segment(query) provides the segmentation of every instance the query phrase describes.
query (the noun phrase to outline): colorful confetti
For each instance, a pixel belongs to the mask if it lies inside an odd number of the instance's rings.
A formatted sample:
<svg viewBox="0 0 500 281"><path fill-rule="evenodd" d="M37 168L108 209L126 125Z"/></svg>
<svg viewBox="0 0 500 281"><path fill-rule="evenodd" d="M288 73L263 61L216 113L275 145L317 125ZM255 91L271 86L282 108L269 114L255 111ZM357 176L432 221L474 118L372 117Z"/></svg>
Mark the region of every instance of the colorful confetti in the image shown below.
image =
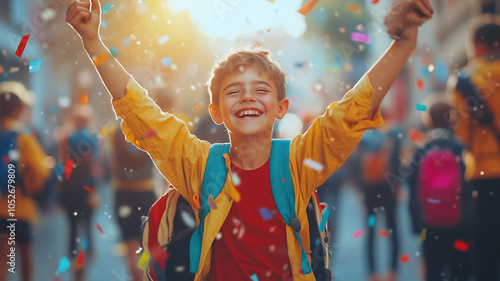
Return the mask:
<svg viewBox="0 0 500 281"><path fill-rule="evenodd" d="M323 165L311 159L305 159L303 163L310 168L317 171L322 171L323 169Z"/></svg>
<svg viewBox="0 0 500 281"><path fill-rule="evenodd" d="M424 88L424 81L421 79L417 79L416 82L416 88L419 90L423 90Z"/></svg>
<svg viewBox="0 0 500 281"><path fill-rule="evenodd" d="M309 13L319 1L320 0L311 0L302 7L298 12L302 14L303 15L305 15Z"/></svg>
<svg viewBox="0 0 500 281"><path fill-rule="evenodd" d="M441 200L430 198L429 197L426 201L432 204L437 204L441 202Z"/></svg>
<svg viewBox="0 0 500 281"><path fill-rule="evenodd" d="M158 39L158 44L162 45L163 44L167 42L170 38L168 35L165 35L161 37Z"/></svg>
<svg viewBox="0 0 500 281"><path fill-rule="evenodd" d="M257 275L255 274L251 275L250 278L254 281L258 281Z"/></svg>
<svg viewBox="0 0 500 281"><path fill-rule="evenodd" d="M459 251L464 252L466 252L469 248L470 245L467 243L458 239L454 241L454 248Z"/></svg>
<svg viewBox="0 0 500 281"><path fill-rule="evenodd" d="M379 235L384 238L386 238L390 236L390 233L386 230L382 228L379 230Z"/></svg>
<svg viewBox="0 0 500 281"><path fill-rule="evenodd" d="M1 75L4 71L4 68L0 65L0 73Z"/></svg>
<svg viewBox="0 0 500 281"><path fill-rule="evenodd" d="M265 207L263 207L259 209L260 214L262 218L266 221L267 221L273 218L276 213L277 212L271 212Z"/></svg>
<svg viewBox="0 0 500 281"><path fill-rule="evenodd" d="M71 266L71 264L68 258L64 257L62 258L61 258L59 262L58 269L57 271L60 273L64 272L70 268Z"/></svg>
<svg viewBox="0 0 500 281"><path fill-rule="evenodd" d="M218 208L214 200L212 195L210 194L208 198L208 204L210 209L213 210L217 210Z"/></svg>
<svg viewBox="0 0 500 281"><path fill-rule="evenodd" d="M102 9L102 13L105 14L113 7L115 6L113 5L108 3L108 4L105 5Z"/></svg>
<svg viewBox="0 0 500 281"><path fill-rule="evenodd" d="M426 105L420 104L416 104L416 110L421 111L426 111Z"/></svg>
<svg viewBox="0 0 500 281"><path fill-rule="evenodd" d="M67 179L68 179L71 173L74 168L74 160L70 158L70 159L67 160L64 166L64 168L63 172L66 178Z"/></svg>
<svg viewBox="0 0 500 281"><path fill-rule="evenodd" d="M366 43L370 43L371 41L370 35L362 33L354 32L352 32L351 35L351 39L352 41Z"/></svg>
<svg viewBox="0 0 500 281"><path fill-rule="evenodd" d="M85 251L81 250L80 249L79 255L78 253L77 261L80 266L83 266L84 265L85 257Z"/></svg>
<svg viewBox="0 0 500 281"><path fill-rule="evenodd" d="M410 260L410 256L407 254L402 254L400 257L400 262L403 263L408 263Z"/></svg>
<svg viewBox="0 0 500 281"><path fill-rule="evenodd" d="M162 58L161 61L163 66L167 67L171 65L172 63L172 59L169 57L165 57L167 58Z"/></svg>
<svg viewBox="0 0 500 281"><path fill-rule="evenodd" d="M83 188L88 191L94 193L95 191L91 188L87 186L84 186Z"/></svg>
<svg viewBox="0 0 500 281"><path fill-rule="evenodd" d="M141 269L141 270L146 271L146 268L149 262L150 256L149 258L149 254L144 251L139 259L137 266Z"/></svg>
<svg viewBox="0 0 500 281"><path fill-rule="evenodd" d="M368 218L368 224L371 228L372 227L375 225L376 218L375 215L370 215Z"/></svg>
<svg viewBox="0 0 500 281"><path fill-rule="evenodd" d="M359 230L355 232L354 232L353 236L354 238L358 238L362 236L364 233L364 229L361 229Z"/></svg>
<svg viewBox="0 0 500 281"><path fill-rule="evenodd" d="M110 57L110 54L108 53L104 53L106 54L101 54L101 55L94 59L93 58L93 62L96 67L98 66Z"/></svg>
<svg viewBox="0 0 500 281"><path fill-rule="evenodd" d="M117 57L118 53L118 51L116 47L110 47L110 52L113 57Z"/></svg>
<svg viewBox="0 0 500 281"><path fill-rule="evenodd" d="M42 60L40 59L32 61L29 62L29 73L34 73L39 71L41 67Z"/></svg>
<svg viewBox="0 0 500 281"><path fill-rule="evenodd" d="M97 222L96 224L95 224L97 228L101 234L102 235L104 235L104 233L101 227Z"/></svg>
<svg viewBox="0 0 500 281"><path fill-rule="evenodd" d="M425 229L422 229L422 231L417 241L416 242L417 244L422 242L422 241L426 239L427 228L423 228Z"/></svg>
<svg viewBox="0 0 500 281"><path fill-rule="evenodd" d="M152 137L156 135L156 131L154 130L152 130L148 132L145 134L146 139L147 138L148 138Z"/></svg>
<svg viewBox="0 0 500 281"><path fill-rule="evenodd" d="M354 13L356 16L360 16L361 12L361 7L356 4L352 3L348 3L346 7L346 9L350 12Z"/></svg>
<svg viewBox="0 0 500 281"><path fill-rule="evenodd" d="M21 57L23 53L27 43L30 36L30 34L27 34L23 36L21 40L15 53L18 57Z"/></svg>
<svg viewBox="0 0 500 281"><path fill-rule="evenodd" d="M330 209L328 208L326 208L323 214L322 218L318 227L318 230L321 232L325 230L325 227L328 220L328 218L330 214Z"/></svg>
<svg viewBox="0 0 500 281"><path fill-rule="evenodd" d="M374 5L379 3L379 0L372 0L371 3L374 4Z"/></svg>

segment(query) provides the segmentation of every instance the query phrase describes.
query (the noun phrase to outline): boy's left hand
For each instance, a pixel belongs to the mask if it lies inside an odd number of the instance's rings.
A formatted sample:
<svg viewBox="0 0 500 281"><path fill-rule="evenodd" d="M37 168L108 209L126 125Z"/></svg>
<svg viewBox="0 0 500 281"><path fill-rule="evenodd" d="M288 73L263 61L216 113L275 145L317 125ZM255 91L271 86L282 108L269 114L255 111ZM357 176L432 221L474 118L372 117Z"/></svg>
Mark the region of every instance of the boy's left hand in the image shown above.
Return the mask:
<svg viewBox="0 0 500 281"><path fill-rule="evenodd" d="M416 38L419 26L420 26L427 21L432 18L433 10L428 0L406 0L400 2L393 7L385 17L384 24L387 28L387 32L393 39L407 41L407 40L416 42Z"/></svg>

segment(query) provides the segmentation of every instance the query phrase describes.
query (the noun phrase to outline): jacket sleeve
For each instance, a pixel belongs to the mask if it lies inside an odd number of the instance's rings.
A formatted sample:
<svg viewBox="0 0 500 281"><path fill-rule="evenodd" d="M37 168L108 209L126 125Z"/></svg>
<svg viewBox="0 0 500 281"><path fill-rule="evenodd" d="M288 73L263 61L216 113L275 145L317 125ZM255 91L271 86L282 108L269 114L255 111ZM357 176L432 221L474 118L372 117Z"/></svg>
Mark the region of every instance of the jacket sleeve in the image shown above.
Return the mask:
<svg viewBox="0 0 500 281"><path fill-rule="evenodd" d="M19 171L23 178L23 184L28 194L38 193L43 187L50 174L50 169L44 164L46 155L43 149L35 138L31 136L23 134L20 134L18 138L18 145L21 152L19 162Z"/></svg>
<svg viewBox="0 0 500 281"><path fill-rule="evenodd" d="M162 112L161 110L147 94L145 90L131 77L127 86L127 93L125 97L112 102L116 115L123 118L122 128L127 140L142 150L147 151L164 177L171 183L188 202L192 205L193 194L198 194L202 179L210 146L208 142L200 140L189 132L185 123L171 114Z"/></svg>
<svg viewBox="0 0 500 281"><path fill-rule="evenodd" d="M292 172L298 175L299 187L304 200L308 200L316 188L324 182L346 159L359 141L364 131L384 124L378 107L374 113L369 110L373 99L373 88L366 74L343 98L340 102L334 102L327 107L326 112L315 120L307 132L294 138L291 143L290 154L290 161Z"/></svg>

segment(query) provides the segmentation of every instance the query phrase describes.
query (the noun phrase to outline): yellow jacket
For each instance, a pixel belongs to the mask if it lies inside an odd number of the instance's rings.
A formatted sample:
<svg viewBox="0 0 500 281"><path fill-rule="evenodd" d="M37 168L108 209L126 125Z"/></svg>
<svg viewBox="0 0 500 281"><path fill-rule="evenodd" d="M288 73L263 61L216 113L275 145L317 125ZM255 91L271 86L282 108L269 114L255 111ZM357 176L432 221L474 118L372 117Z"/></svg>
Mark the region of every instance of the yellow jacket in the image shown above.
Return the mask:
<svg viewBox="0 0 500 281"><path fill-rule="evenodd" d="M465 160L466 168L466 179L473 180L500 178L500 145L495 137L491 127L480 125L476 118L471 115L471 105L466 105L463 95L455 90L453 94L454 101L458 108L459 120L455 128L456 135L465 143L471 153L469 153ZM471 80L474 85L480 89L480 93L483 98L485 104L493 115L495 129L500 132L500 59L492 60L482 57L472 61L465 67L472 71ZM469 104L474 104L474 101L470 101Z"/></svg>
<svg viewBox="0 0 500 281"><path fill-rule="evenodd" d="M291 143L289 161L295 193L295 208L302 227L300 234L306 252L310 256L309 230L306 209L309 200L315 189L320 185L343 163L360 139L364 131L383 124L379 109L372 117L367 115L373 96L373 89L367 76L364 76L342 100L331 104L323 115L318 117L307 132L294 138ZM161 112L159 108L148 96L145 90L132 77L127 86L127 95L113 103L116 115L123 118L122 127L127 139L149 153L160 171L178 190L181 195L193 206L193 194L199 194L206 163L210 147L210 143L198 139L188 131L186 124L170 114ZM232 182L230 158L225 156L228 172L223 190L215 200L218 209L211 211L205 219L202 247L199 268L194 281L207 280L210 272L211 250L212 243L220 229L233 203L230 190L234 187ZM315 280L313 273L305 275L300 273L301 246L291 227L286 226L286 232L288 253L294 280ZM324 166L320 171L311 168L303 163L308 158Z"/></svg>
<svg viewBox="0 0 500 281"><path fill-rule="evenodd" d="M20 185L16 185L15 200L15 217L19 220L31 222L33 223L36 219L37 211L36 203L29 196L29 195L40 191L50 174L50 170L44 164L45 153L36 139L30 135L19 133L17 141L19 156L17 171L22 178L26 194L22 194ZM0 196L0 218L9 218L8 201L8 195ZM0 126L2 128L19 131L19 128L16 128L16 122L12 119L6 119Z"/></svg>

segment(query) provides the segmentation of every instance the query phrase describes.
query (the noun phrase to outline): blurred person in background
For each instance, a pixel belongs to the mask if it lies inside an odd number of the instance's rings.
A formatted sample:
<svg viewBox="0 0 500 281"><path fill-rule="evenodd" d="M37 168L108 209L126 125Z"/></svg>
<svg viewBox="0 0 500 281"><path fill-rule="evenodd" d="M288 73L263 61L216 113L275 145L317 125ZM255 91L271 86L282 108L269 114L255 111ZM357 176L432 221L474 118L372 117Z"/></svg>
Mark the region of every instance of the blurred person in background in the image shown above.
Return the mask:
<svg viewBox="0 0 500 281"><path fill-rule="evenodd" d="M60 160L64 165L63 178L60 187L60 203L67 215L70 227L69 248L69 256L72 261L72 267L74 271L74 280L79 281L84 280L84 268L87 263L82 262L84 255L94 259L94 247L91 232L91 220L93 211L98 207L100 198L94 190L95 184L95 171L97 155L97 137L90 132L90 123L95 112L89 104L78 105L74 112L72 120L74 127L74 131L68 134L61 146Z"/></svg>
<svg viewBox="0 0 500 281"><path fill-rule="evenodd" d="M364 195L364 202L368 234L366 247L367 251L368 267L371 281L385 280L392 281L396 280L399 250L398 231L396 224L396 207L397 197L401 184L392 182L388 178L388 173L396 173L400 164L401 142L399 137L401 130L399 127L392 124L390 112L383 110L385 121L383 126L379 128L370 130L364 133L358 147L358 156L357 165L361 174L357 183ZM378 275L375 260L375 239L378 232L383 237L389 237L391 243L390 262L390 269L385 279ZM381 229L376 232L376 225L379 225L380 213L385 214L385 218L387 230Z"/></svg>
<svg viewBox="0 0 500 281"><path fill-rule="evenodd" d="M115 190L115 212L117 220L121 233L122 240L126 243L127 251L127 260L129 269L134 281L142 280L142 272L137 266L139 257L135 252L139 247L139 241L141 234L141 216L147 216L150 208L156 199L153 177L153 162L147 153L140 150L126 140L122 130L116 125L111 128L109 135L109 140L112 153L112 163L111 161L113 179L112 184Z"/></svg>
<svg viewBox="0 0 500 281"><path fill-rule="evenodd" d="M461 69L458 77L452 77L449 82L453 100L458 109L457 123L454 127L457 137L461 139L471 151L471 155L465 160L466 168L466 178L472 181L472 185L477 193L476 214L475 212L476 231L475 244L477 248L477 272L479 281L495 281L500 280L499 274L500 264L500 132L500 19L498 15L483 15L474 22L469 40L468 51L469 63Z"/></svg>
<svg viewBox="0 0 500 281"><path fill-rule="evenodd" d="M20 121L25 107L32 104L34 95L18 82L8 81L0 84L0 167L1 171L0 178L0 223L0 280L7 280L8 269L13 267L9 264L10 259L8 255L13 255L20 261L21 269L14 267L16 273L20 272L22 281L33 280L33 257L32 253L33 225L36 221L37 207L35 201L30 197L35 193L40 192L46 180L49 176L50 170L44 165L45 153L36 138L23 132L23 125ZM8 205L13 204L12 212L15 216L10 216ZM9 240L12 231L15 231L15 240ZM10 218L18 219L14 223L6 221ZM15 225L15 230L10 227L13 223ZM15 173L9 173L10 169ZM15 249L13 254L11 248Z"/></svg>
<svg viewBox="0 0 500 281"><path fill-rule="evenodd" d="M466 147L455 138L450 121L449 114L454 112L449 104L441 101L434 101L429 107L429 111L424 113L424 123L429 130L426 136L424 144L414 151L405 170L409 172L407 182L410 189L410 200L409 207L413 233L422 235L419 240L423 239L423 257L425 261L425 269L422 273L427 281L455 280L460 281L468 280L471 269L471 259L469 247L472 239L472 220L473 204L472 189L464 177L465 165L463 160L466 153Z"/></svg>

